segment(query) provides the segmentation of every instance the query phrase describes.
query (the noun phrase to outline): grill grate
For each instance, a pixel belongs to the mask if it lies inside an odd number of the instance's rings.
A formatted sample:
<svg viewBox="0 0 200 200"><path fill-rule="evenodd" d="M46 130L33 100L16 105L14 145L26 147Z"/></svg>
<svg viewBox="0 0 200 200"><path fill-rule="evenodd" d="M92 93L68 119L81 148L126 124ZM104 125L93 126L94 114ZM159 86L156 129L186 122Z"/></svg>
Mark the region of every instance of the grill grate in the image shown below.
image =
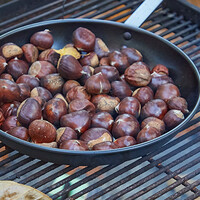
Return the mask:
<svg viewBox="0 0 200 200"><path fill-rule="evenodd" d="M11 180L34 187L47 194L54 199L65 199L70 196L73 199L148 199L194 199L200 196L200 113L197 113L193 119L181 131L176 138L157 150L143 157L125 162L117 166L102 166L94 167L82 166L78 167L59 165L48 163L35 159L31 158L16 151L7 148L0 142L0 180ZM63 18L95 18L123 22L141 4L142 0L107 0L103 1L93 0L77 0L71 1L55 0L33 1L29 6L25 0L8 0L0 3L0 35L17 27L31 23L49 19ZM199 25L195 23L195 20L189 19L183 14L176 11L169 4L160 6L146 21L142 27L163 37L172 42L186 52L194 62L199 70L200 68L200 32ZM16 12L12 12L8 15L4 15L8 8L12 11L17 4L21 6Z"/></svg>

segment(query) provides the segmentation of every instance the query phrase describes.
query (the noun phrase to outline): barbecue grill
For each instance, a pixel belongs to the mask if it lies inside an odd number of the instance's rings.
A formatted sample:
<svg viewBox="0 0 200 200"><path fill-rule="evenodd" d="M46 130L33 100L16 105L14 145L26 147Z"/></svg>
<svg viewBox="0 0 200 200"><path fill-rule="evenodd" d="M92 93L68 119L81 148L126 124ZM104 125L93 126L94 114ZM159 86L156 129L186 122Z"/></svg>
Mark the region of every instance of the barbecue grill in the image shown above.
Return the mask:
<svg viewBox="0 0 200 200"><path fill-rule="evenodd" d="M34 187L47 194L53 199L113 199L194 199L200 197L200 111L194 117L179 133L175 138L163 146L145 156L124 162L119 165L87 166L82 166L76 167L43 162L43 161L29 157L7 147L2 143L0 143L0 180L11 180ZM124 22L128 17L143 1L141 0L77 0L72 1L54 0L33 1L21 0L3 0L0 4L0 35L8 31L21 26L32 23L51 19L66 18L87 18L100 19ZM200 9L190 4L185 0L178 0L174 1L166 0L145 22L142 27L167 39L182 49L192 60L200 71Z"/></svg>

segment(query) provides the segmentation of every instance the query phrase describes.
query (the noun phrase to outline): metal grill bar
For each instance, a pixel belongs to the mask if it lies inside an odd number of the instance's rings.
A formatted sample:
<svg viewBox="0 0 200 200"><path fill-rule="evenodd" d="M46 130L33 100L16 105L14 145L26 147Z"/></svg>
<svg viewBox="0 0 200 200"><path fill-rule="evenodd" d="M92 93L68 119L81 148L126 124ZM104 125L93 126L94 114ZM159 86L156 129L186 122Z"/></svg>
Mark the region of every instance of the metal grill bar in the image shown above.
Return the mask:
<svg viewBox="0 0 200 200"><path fill-rule="evenodd" d="M192 195L185 199L186 200L193 200L200 196L200 191L198 191L198 192Z"/></svg>
<svg viewBox="0 0 200 200"><path fill-rule="evenodd" d="M129 176L122 179L114 184L113 184L108 188L105 190L95 194L96 195L91 196L88 200L97 198L106 193L123 184L132 179L136 177L140 174L150 169L156 165L164 161L174 155L178 152L182 151L194 144L194 141L190 141L190 142L172 151L166 155L161 158L160 158L154 162L149 164L141 169L138 170L131 174L129 174ZM95 186L91 186L86 189L88 193L88 188L92 187L91 188L90 190L94 189L94 188L103 184L113 179L118 174L122 174L124 171L125 168L109 176L98 182L96 182ZM133 163L129 165L130 168L125 170L126 171L136 166L138 166ZM75 195L71 197L76 198L80 196L79 194L80 192ZM147 157L144 157L139 160L150 158L149 154ZM195 141L200 141L200 138ZM200 128L198 129L199 131L200 129ZM168 146L170 144L169 142ZM197 131L196 129L195 132ZM139 162L138 164L140 164ZM85 191L84 193L86 193Z"/></svg>
<svg viewBox="0 0 200 200"><path fill-rule="evenodd" d="M200 44L200 38L196 39L195 39L189 43L186 44L180 47L183 51L184 50L192 46L193 45L198 45L199 42Z"/></svg>
<svg viewBox="0 0 200 200"><path fill-rule="evenodd" d="M197 47L192 49L185 52L187 55L190 55L199 51L200 50L200 46Z"/></svg>
<svg viewBox="0 0 200 200"><path fill-rule="evenodd" d="M9 157L4 159L4 160L0 162L0 167L1 167L14 160L22 156L22 154L18 153L15 154Z"/></svg>

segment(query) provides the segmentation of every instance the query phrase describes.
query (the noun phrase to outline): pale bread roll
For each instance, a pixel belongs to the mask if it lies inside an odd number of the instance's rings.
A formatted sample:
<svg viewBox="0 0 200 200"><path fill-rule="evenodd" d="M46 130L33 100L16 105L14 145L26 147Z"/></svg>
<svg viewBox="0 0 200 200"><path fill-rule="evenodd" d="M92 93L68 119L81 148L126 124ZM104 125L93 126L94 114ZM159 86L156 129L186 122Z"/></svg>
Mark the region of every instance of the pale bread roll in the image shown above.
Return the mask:
<svg viewBox="0 0 200 200"><path fill-rule="evenodd" d="M0 181L0 199L3 200L53 200L45 194L41 192L40 191L33 188L32 187L17 183L13 181Z"/></svg>

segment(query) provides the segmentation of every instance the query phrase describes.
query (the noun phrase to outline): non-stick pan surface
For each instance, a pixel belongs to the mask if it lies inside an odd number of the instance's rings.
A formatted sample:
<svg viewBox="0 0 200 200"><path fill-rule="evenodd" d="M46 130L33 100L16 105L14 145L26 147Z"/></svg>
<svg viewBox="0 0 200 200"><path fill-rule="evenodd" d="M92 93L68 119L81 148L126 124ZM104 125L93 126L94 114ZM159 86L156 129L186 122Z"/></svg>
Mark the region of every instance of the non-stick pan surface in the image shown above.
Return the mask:
<svg viewBox="0 0 200 200"><path fill-rule="evenodd" d="M13 42L20 46L26 43L29 43L30 36L34 33L45 29L49 29L54 37L54 43L53 48L58 49L71 42L72 32L77 28L81 26L90 29L98 37L102 38L110 49L111 50L119 49L123 44L137 49L143 54L144 60L151 68L157 64L165 64L169 69L170 75L173 79L176 85L180 88L181 94L188 101L190 113L182 123L172 130L153 140L133 146L118 149L103 151L73 151L49 148L26 142L0 131L0 138L4 143L12 148L17 150L22 153L41 160L53 162L59 164L82 165L90 165L113 164L119 163L124 161L144 155L154 150L167 142L174 137L193 116L197 110L200 102L200 80L198 72L191 60L179 49L177 47L166 40L147 31L138 28L134 28L120 23L100 20L94 20L76 19L72 20L56 20L43 22L30 25L14 30L4 35L0 36L0 46L7 42ZM128 32L132 35L129 40L124 39L124 32Z"/></svg>

